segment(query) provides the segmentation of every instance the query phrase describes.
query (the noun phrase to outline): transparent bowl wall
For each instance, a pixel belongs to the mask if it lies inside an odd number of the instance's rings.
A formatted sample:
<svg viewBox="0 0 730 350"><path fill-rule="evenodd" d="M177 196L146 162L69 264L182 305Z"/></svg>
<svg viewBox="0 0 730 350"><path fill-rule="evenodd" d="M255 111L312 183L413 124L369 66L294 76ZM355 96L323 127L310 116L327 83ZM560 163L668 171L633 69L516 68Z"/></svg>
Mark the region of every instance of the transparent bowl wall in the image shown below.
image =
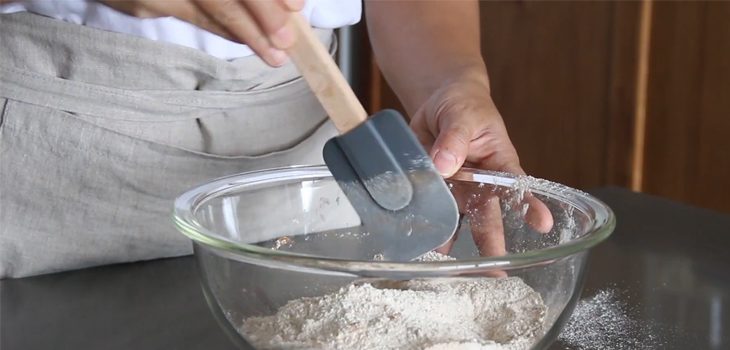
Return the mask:
<svg viewBox="0 0 730 350"><path fill-rule="evenodd" d="M216 180L187 192L176 201L174 220L179 230L193 240L204 292L212 311L239 346L246 348L245 335L238 332L245 317L272 315L290 300L307 296L318 296L336 291L345 285L364 278L378 279L453 278L491 278L503 275L520 277L540 295L548 308L543 333L534 343L533 349L545 349L555 338L571 313L580 292L588 249L606 238L614 228L614 218L610 209L598 200L582 192L542 180L477 170L464 169L447 182L463 208L469 198L496 197L500 199L507 256L481 256L472 238L470 215L463 215L457 232L458 238L449 254L457 261L396 263L376 261L352 261L346 259L349 250L356 249L366 227L352 226L358 223L357 215L325 167L304 167L268 170L237 175ZM542 201L552 213L554 225L548 234L535 232L525 221L524 197L527 192Z"/></svg>

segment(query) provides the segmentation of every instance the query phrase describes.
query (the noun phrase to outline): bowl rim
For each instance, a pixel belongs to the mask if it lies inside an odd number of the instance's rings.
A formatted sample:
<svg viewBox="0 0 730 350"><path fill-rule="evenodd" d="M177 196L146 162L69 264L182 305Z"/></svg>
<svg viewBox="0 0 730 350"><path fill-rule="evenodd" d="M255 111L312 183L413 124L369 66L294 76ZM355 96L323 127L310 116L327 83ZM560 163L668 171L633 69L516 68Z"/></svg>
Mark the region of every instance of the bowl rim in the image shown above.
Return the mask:
<svg viewBox="0 0 730 350"><path fill-rule="evenodd" d="M574 205L581 205L595 214L591 225L581 237L558 245L519 253L511 253L503 256L479 257L455 260L422 262L418 261L401 262L350 260L311 255L271 249L251 244L236 242L216 234L199 223L195 218L194 212L207 200L232 192L241 187L268 182L315 179L331 177L328 167L321 165L309 166L292 166L244 172L215 179L190 189L182 194L175 200L172 218L177 229L195 242L231 257L272 266L324 270L349 274L408 273L437 273L457 272L464 273L494 270L510 270L552 263L587 250L608 238L614 230L616 222L615 215L608 205L591 195L576 189L557 183L528 176L470 168L461 168L451 179L478 182L490 181L495 184L509 186L524 178L536 180L547 186L529 187L530 192L557 197Z"/></svg>

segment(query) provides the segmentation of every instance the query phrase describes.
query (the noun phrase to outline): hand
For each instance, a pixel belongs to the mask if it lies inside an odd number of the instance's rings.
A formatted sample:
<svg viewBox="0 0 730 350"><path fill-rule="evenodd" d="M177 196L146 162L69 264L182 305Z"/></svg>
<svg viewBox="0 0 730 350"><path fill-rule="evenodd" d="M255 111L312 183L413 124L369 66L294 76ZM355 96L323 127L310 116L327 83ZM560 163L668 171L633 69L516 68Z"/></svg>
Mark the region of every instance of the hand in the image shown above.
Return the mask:
<svg viewBox="0 0 730 350"><path fill-rule="evenodd" d="M485 74L473 73L447 82L436 90L416 112L411 120L411 126L419 139L430 152L436 166L443 176L449 177L465 164L470 167L524 174L516 151L509 138L503 121L490 96L488 81Z"/></svg>
<svg viewBox="0 0 730 350"><path fill-rule="evenodd" d="M438 170L446 177L450 177L464 165L481 169L509 172L520 175L525 174L519 163L518 155L508 136L504 123L490 96L486 73L474 72L447 82L435 91L417 111L411 120L411 126L418 138L428 150ZM506 254L504 231L499 200L496 195L481 197L475 199L470 196L476 190L467 188L462 189L454 188L454 193L461 213L470 219L473 238L481 254L487 256L497 256ZM536 231L546 233L551 230L553 223L552 215L546 205L528 193L523 201L529 206L524 220ZM437 250L442 253L450 251L453 240Z"/></svg>
<svg viewBox="0 0 730 350"><path fill-rule="evenodd" d="M145 18L171 16L193 24L201 28L231 40L246 44L269 65L274 66L282 65L288 60L284 50L292 46L296 40L296 36L289 23L290 14L301 11L304 5L305 0L181 0L171 1L149 0L102 0L103 3L119 11L138 17Z"/></svg>

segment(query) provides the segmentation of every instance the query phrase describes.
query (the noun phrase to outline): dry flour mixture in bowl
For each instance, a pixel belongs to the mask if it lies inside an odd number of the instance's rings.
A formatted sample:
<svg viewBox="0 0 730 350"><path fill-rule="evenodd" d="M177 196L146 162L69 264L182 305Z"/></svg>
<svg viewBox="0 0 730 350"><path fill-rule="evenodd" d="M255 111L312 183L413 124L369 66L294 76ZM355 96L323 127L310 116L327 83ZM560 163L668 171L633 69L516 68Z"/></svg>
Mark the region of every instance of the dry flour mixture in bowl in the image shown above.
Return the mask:
<svg viewBox="0 0 730 350"><path fill-rule="evenodd" d="M175 204L174 221L181 232L193 240L205 296L216 318L242 349L452 349L545 349L556 338L579 297L588 249L606 239L614 229L615 219L609 207L586 193L544 180L465 168L447 181L463 215L454 241L412 262L383 261L377 252L365 252L369 259L363 259L363 241L378 238L358 217L326 167L299 167L252 172L218 179L191 190L179 197ZM406 224L386 234L405 235L418 240L418 227L427 223L419 218L405 218Z"/></svg>

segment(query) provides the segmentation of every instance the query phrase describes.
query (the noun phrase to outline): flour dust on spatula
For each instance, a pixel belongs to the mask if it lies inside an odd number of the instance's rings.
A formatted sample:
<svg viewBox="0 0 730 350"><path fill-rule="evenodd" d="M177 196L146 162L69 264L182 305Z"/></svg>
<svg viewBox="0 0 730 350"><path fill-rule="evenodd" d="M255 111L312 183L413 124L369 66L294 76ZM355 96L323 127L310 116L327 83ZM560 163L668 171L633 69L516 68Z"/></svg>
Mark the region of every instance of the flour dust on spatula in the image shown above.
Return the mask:
<svg viewBox="0 0 730 350"><path fill-rule="evenodd" d="M518 278L484 278L396 281L375 281L350 284L333 293L318 297L309 297L292 300L271 316L246 318L240 330L257 349L349 349L388 350L392 349L421 350L504 350L529 349L536 337L542 334L546 308L539 294ZM446 258L429 254L425 259L442 260Z"/></svg>

